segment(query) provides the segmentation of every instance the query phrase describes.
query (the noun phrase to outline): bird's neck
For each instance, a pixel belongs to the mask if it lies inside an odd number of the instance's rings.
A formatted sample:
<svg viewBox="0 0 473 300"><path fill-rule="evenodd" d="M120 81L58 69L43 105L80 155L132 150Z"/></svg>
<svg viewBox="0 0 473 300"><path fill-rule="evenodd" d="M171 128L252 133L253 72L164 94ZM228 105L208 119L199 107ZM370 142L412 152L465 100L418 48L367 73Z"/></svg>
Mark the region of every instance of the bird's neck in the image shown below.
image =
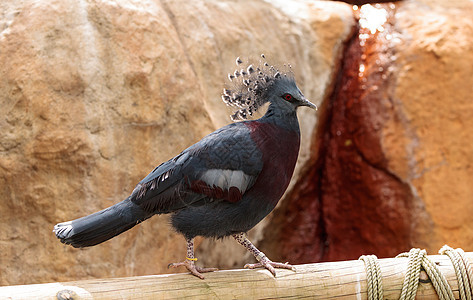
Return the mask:
<svg viewBox="0 0 473 300"><path fill-rule="evenodd" d="M287 130L294 131L298 133L300 132L298 119L295 109L288 109L279 107L276 103L270 103L267 111L264 116L259 119L260 122L268 123L276 125Z"/></svg>

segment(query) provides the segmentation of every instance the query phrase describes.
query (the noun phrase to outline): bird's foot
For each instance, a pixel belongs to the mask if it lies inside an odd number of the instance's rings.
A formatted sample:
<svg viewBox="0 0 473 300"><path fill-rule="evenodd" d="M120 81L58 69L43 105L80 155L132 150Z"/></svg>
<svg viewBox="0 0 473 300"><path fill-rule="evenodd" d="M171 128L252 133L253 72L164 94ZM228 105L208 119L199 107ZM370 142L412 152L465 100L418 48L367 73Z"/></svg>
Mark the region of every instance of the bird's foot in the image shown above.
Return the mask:
<svg viewBox="0 0 473 300"><path fill-rule="evenodd" d="M185 266L190 273L195 276L201 279L205 278L201 273L211 272L219 270L216 268L202 268L195 265L194 261L186 259L184 262L174 263L169 264L167 268L176 268L181 266Z"/></svg>
<svg viewBox="0 0 473 300"><path fill-rule="evenodd" d="M296 271L295 267L291 265L287 262L285 263L273 262L265 257L265 258L260 261L259 263L251 264L247 264L243 267L245 268L252 269L264 267L265 268L269 271L276 277L276 275L275 268L279 268L288 269L294 271Z"/></svg>

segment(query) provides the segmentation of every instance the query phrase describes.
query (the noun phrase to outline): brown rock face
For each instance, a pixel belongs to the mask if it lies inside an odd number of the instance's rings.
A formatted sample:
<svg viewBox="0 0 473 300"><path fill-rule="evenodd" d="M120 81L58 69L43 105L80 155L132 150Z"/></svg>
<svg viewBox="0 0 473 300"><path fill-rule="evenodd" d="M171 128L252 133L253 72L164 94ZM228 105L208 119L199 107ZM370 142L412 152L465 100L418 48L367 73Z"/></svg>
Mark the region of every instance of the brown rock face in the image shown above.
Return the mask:
<svg viewBox="0 0 473 300"><path fill-rule="evenodd" d="M229 112L221 102L220 93L228 71L233 71L235 56L257 56L264 51L270 61L291 62L300 86L306 96L316 103L321 101L330 87L343 42L348 36L353 25L350 6L342 4L301 4L277 7L263 1L237 2L205 1L165 1L157 2L85 1L4 1L0 3L0 196L0 284L15 284L164 273L168 263L183 260L185 253L184 239L170 230L166 216L154 217L117 238L95 247L80 250L60 244L51 231L55 223L74 219L107 207L125 198L139 180L161 162L170 158L208 133L229 122ZM244 249L232 240L223 242L205 241L199 248L199 261L208 266L226 267L234 265L242 266L247 260ZM316 121L316 112L301 112L302 137L301 166L309 157L309 144ZM262 223L252 235L261 237Z"/></svg>
<svg viewBox="0 0 473 300"><path fill-rule="evenodd" d="M395 44L395 51L398 53L396 87L391 94L396 103L396 110L402 125L397 127L387 123L383 136L383 143L389 162L389 169L408 184L414 195L413 212L416 216L412 225L412 244L434 252L445 244L455 247L461 247L466 251L473 251L473 171L473 130L473 104L471 100L473 93L473 77L471 73L473 69L473 7L471 1L444 2L440 1L409 1L399 5L396 15L396 27L403 37L399 43ZM391 147L399 139L406 140L402 148Z"/></svg>

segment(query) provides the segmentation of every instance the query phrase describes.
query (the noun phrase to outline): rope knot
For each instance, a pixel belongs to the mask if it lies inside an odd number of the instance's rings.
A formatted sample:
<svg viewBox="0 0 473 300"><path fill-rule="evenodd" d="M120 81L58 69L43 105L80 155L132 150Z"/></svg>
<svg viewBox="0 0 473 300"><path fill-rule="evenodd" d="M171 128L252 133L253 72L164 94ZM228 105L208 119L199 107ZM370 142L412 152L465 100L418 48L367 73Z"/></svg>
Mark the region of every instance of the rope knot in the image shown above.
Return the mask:
<svg viewBox="0 0 473 300"><path fill-rule="evenodd" d="M396 256L396 258L408 258L407 267L401 293L400 300L414 300L416 296L417 290L420 280L421 271L425 271L431 282L440 300L455 299L453 292L449 284L437 265L427 255L426 249L413 248L408 252L402 253ZM458 282L459 291L461 299L473 300L473 271L467 258L463 250L459 248L454 249L446 245L439 250L439 254L448 256L451 261L455 271ZM377 257L374 255L363 255L358 259L363 261L365 265L368 297L369 300L379 299L383 299L383 288L381 271Z"/></svg>

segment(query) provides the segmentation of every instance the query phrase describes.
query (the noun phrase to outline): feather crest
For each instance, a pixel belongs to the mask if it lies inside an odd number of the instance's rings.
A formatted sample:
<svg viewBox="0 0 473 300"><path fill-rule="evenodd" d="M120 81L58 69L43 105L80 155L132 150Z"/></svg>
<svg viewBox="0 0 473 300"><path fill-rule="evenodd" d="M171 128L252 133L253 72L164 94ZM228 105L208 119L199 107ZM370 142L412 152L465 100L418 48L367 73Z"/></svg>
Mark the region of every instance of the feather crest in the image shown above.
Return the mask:
<svg viewBox="0 0 473 300"><path fill-rule="evenodd" d="M264 54L262 54L260 61L256 63L249 60L245 63L239 56L235 61L239 69L235 70L233 74L229 74L229 83L223 91L222 98L223 102L229 106L235 108L235 112L230 116L233 121L247 119L262 106L269 101L268 93L273 85L280 80L294 80L290 65L283 65L286 70L282 71L266 62Z"/></svg>

